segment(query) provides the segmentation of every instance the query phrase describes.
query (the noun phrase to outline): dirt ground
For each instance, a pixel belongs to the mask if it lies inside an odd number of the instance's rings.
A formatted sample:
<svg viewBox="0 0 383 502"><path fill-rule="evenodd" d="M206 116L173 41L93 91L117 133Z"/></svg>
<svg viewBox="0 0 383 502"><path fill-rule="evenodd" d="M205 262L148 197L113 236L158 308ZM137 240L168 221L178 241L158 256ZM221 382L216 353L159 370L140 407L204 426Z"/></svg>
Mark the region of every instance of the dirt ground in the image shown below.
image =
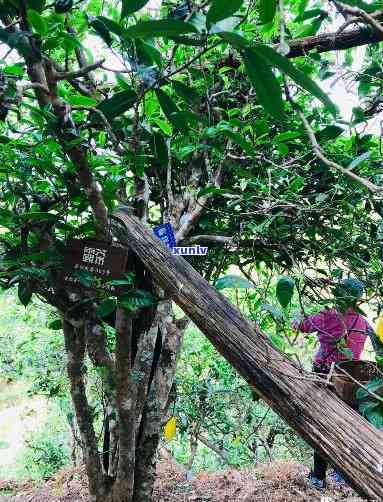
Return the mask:
<svg viewBox="0 0 383 502"><path fill-rule="evenodd" d="M180 468L170 461L159 463L154 500L158 502L336 502L340 501L355 502L363 501L351 489L338 487L329 482L327 491L323 495L309 488L306 481L307 469L298 463L294 462L279 462L249 470L238 471L233 469L217 473L202 473L192 481L187 481L185 474ZM55 478L49 481L42 487L36 488L27 483L20 486L0 482L0 502L84 502L88 501L86 482L83 468L61 470Z"/></svg>

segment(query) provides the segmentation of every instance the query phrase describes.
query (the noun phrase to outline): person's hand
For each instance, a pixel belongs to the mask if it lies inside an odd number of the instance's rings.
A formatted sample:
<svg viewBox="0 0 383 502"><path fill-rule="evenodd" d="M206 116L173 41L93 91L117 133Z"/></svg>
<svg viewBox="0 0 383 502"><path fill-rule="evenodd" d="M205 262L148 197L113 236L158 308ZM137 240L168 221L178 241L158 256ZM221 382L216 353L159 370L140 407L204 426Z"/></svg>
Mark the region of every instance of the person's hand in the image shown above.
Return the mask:
<svg viewBox="0 0 383 502"><path fill-rule="evenodd" d="M299 331L301 323L304 318L304 313L302 312L296 312L293 317L292 324L292 326L295 331Z"/></svg>

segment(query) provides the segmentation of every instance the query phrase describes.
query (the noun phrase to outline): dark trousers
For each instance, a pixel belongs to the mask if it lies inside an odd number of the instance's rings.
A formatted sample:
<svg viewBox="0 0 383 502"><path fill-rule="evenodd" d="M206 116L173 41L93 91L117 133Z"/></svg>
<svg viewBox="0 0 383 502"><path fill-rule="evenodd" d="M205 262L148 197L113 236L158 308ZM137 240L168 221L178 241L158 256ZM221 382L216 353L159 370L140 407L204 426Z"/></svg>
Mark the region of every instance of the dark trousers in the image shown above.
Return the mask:
<svg viewBox="0 0 383 502"><path fill-rule="evenodd" d="M314 451L314 466L313 468L312 475L316 478L320 480L324 480L326 477L326 473L328 465L327 461L322 458L319 453L315 450Z"/></svg>
<svg viewBox="0 0 383 502"><path fill-rule="evenodd" d="M315 449L314 451L314 465L312 473L317 479L322 480L326 479L326 473L328 466L328 462L323 458L321 456ZM313 365L313 372L318 373L327 374L330 369L325 367L320 367ZM358 407L352 407L357 411L358 411Z"/></svg>
<svg viewBox="0 0 383 502"><path fill-rule="evenodd" d="M326 473L328 465L327 461L323 458L321 456L315 449L314 451L314 458L313 456L314 464L312 473L318 480L324 480L326 477ZM323 367L319 367L313 364L313 373L319 373L326 374L329 372L329 368Z"/></svg>

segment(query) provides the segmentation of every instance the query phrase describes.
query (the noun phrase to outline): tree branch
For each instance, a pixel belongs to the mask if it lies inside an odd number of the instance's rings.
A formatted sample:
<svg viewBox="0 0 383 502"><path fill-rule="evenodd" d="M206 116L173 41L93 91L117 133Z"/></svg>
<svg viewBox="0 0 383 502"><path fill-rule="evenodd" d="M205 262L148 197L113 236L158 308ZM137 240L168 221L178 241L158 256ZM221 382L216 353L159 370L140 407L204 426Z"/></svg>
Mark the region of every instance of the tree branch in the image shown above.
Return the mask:
<svg viewBox="0 0 383 502"><path fill-rule="evenodd" d="M327 33L301 39L292 40L288 41L290 47L290 51L287 55L288 58L293 58L307 55L310 52L314 50L319 53L327 52L331 51L344 50L369 44L380 43L383 39L383 34L366 27L343 32L342 34L332 33Z"/></svg>
<svg viewBox="0 0 383 502"><path fill-rule="evenodd" d="M82 441L84 457L88 475L90 492L93 497L102 493L103 487L103 479L96 435L93 424L93 417L86 394L86 389L84 376L85 337L83 328L76 330L71 324L69 319L65 319L63 326L66 350L68 357L67 369L70 385L70 389Z"/></svg>
<svg viewBox="0 0 383 502"><path fill-rule="evenodd" d="M57 80L70 80L68 81L81 77L86 76L91 72L100 67L101 67L105 60L103 59L91 64L83 67L78 70L70 72L57 72L55 76Z"/></svg>
<svg viewBox="0 0 383 502"><path fill-rule="evenodd" d="M377 21L373 15L367 13L367 12L360 8L347 5L342 2L332 0L335 5L341 5L342 11L353 16L357 17L361 19L371 26L379 33L383 36L383 26Z"/></svg>
<svg viewBox="0 0 383 502"><path fill-rule="evenodd" d="M334 169L344 174L358 182L368 189L371 193L382 193L383 188L378 186L374 184L368 180L359 176L349 169L345 168L339 164L336 163L327 158L317 140L314 132L302 111L296 107L295 107L298 114L301 119L311 143L315 154L319 160L320 160L329 167Z"/></svg>
<svg viewBox="0 0 383 502"><path fill-rule="evenodd" d="M232 245L230 244L235 244L234 241L233 237L226 236L210 235L196 235L198 236L189 237L188 242L192 244L204 243L221 244L225 245L227 244Z"/></svg>

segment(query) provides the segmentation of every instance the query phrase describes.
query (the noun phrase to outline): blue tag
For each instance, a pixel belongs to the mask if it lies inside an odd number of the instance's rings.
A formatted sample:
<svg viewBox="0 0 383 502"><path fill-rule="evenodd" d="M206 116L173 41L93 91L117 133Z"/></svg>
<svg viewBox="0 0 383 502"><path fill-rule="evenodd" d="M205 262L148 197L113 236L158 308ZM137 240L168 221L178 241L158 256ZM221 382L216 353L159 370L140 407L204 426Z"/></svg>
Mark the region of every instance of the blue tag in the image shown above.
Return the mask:
<svg viewBox="0 0 383 502"><path fill-rule="evenodd" d="M154 231L155 235L171 249L176 246L176 242L174 234L173 229L170 223L166 223L155 227L153 231Z"/></svg>

